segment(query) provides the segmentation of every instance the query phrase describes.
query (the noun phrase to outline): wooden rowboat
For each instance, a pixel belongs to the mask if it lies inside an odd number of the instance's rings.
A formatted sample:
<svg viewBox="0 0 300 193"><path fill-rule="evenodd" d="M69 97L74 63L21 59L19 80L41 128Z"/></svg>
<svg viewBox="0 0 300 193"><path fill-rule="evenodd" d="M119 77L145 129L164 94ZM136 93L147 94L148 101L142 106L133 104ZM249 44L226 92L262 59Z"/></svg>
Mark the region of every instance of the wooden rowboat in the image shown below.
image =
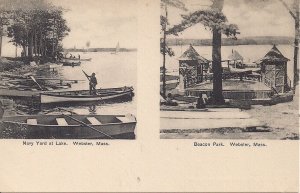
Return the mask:
<svg viewBox="0 0 300 193"><path fill-rule="evenodd" d="M256 119L251 117L246 111L242 111L236 108L205 108L207 109L202 109L188 110L184 109L175 111L176 110L164 110L160 111L160 121L161 131L167 132L178 131L178 130L185 131L189 130L192 131L198 131L210 129L235 128L250 128L263 127L266 125L260 121Z"/></svg>
<svg viewBox="0 0 300 193"><path fill-rule="evenodd" d="M93 59L91 58L80 58L82 59L76 58L63 58L63 60L67 60L76 61L90 61Z"/></svg>
<svg viewBox="0 0 300 193"><path fill-rule="evenodd" d="M107 139L107 136L112 137L112 139L134 139L135 137L134 132L136 124L136 120L134 116L130 114L126 115L70 115L72 116L61 114L63 115L26 115L22 116L2 117L1 123L0 132L4 132L5 129L9 129L18 134L18 136L33 139L46 139L50 138L61 139Z"/></svg>
<svg viewBox="0 0 300 193"><path fill-rule="evenodd" d="M63 66L72 66L72 67L76 66L80 66L81 62L80 61L76 62L78 61L64 61L62 62Z"/></svg>
<svg viewBox="0 0 300 193"><path fill-rule="evenodd" d="M115 88L97 89L96 91L96 95L90 95L88 90L65 91L55 92L45 92L40 94L41 104L47 104L62 103L67 104L72 103L95 102L99 101L100 102L106 101L125 100L131 100L133 95L133 88L131 87L118 87L120 88Z"/></svg>

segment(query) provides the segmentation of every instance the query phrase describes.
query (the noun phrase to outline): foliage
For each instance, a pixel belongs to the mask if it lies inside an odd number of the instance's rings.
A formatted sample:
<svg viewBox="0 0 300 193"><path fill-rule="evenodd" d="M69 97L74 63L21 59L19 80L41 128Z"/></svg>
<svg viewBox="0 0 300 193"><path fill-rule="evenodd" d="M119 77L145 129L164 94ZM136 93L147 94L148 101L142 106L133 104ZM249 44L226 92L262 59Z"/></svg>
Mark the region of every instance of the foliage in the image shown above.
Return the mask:
<svg viewBox="0 0 300 193"><path fill-rule="evenodd" d="M186 8L184 3L179 0L161 0L161 7L169 6L177 8L183 10L183 11L187 11L187 8Z"/></svg>
<svg viewBox="0 0 300 193"><path fill-rule="evenodd" d="M64 37L67 36L70 31L66 21L63 17L63 13L65 10L60 7L55 6L48 2L43 0L27 0L25 4L23 1L22 6L17 4L18 0L14 0L12 4L8 1L5 1L6 5L6 9L10 14L10 19L11 21L8 27L8 38L9 36L14 45L21 46L23 47L23 52L30 57L32 57L34 52L35 55L52 56L57 52Z"/></svg>
<svg viewBox="0 0 300 193"><path fill-rule="evenodd" d="M161 8L165 10L165 15L161 15L160 18L160 23L163 34L166 35L167 27L169 24L167 17L167 8L168 6L173 7L180 9L184 11L187 11L187 8L186 8L184 3L179 0L161 0ZM165 42L166 41L165 39L161 39L160 44L160 50L161 54L168 54L169 56L173 56L175 55L172 49L167 46ZM165 46L165 51L164 49Z"/></svg>
<svg viewBox="0 0 300 193"><path fill-rule="evenodd" d="M175 56L175 55L174 51L170 48L169 48L167 44L165 44L164 43L164 41L161 37L160 46L160 52L163 53L164 51L163 49L164 45L165 45L165 50L167 55L168 54L170 56Z"/></svg>
<svg viewBox="0 0 300 193"><path fill-rule="evenodd" d="M168 34L172 34L177 35L181 32L190 27L196 24L200 23L202 23L206 30L207 28L211 31L213 30L217 30L221 32L227 36L230 37L236 38L236 35L239 34L238 30L238 26L234 24L228 24L227 18L226 17L222 12L215 9L211 9L207 10L199 10L192 13L188 15L182 15L183 20L180 24L176 25L168 30L166 33Z"/></svg>

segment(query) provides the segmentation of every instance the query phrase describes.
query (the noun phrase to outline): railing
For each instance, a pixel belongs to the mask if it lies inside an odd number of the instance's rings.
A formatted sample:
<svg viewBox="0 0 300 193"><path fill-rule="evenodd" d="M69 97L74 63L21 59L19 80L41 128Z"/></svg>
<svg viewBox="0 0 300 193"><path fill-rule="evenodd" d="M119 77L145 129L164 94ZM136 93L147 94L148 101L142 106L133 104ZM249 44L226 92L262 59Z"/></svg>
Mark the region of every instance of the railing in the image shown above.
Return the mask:
<svg viewBox="0 0 300 193"><path fill-rule="evenodd" d="M193 78L189 78L185 80L185 87L188 88L198 83L210 81L214 80L213 79L213 74L205 74L203 75L198 75L197 77ZM239 80L241 75L240 75L236 73L224 73L222 74L222 78L223 80L230 79L237 79ZM261 76L259 75L246 74L241 76L247 80L252 80L261 81Z"/></svg>
<svg viewBox="0 0 300 193"><path fill-rule="evenodd" d="M264 79L264 83L267 87L272 88L273 86L272 85L272 81L269 79L265 77Z"/></svg>
<svg viewBox="0 0 300 193"><path fill-rule="evenodd" d="M271 90L258 90L254 91L238 90L223 90L223 97L226 99L244 100L259 99L267 99L273 96L274 94L275 93ZM209 98L210 96L211 98L213 90L189 90L185 92L186 96L194 96L196 97L200 95L200 93L202 94L206 94Z"/></svg>

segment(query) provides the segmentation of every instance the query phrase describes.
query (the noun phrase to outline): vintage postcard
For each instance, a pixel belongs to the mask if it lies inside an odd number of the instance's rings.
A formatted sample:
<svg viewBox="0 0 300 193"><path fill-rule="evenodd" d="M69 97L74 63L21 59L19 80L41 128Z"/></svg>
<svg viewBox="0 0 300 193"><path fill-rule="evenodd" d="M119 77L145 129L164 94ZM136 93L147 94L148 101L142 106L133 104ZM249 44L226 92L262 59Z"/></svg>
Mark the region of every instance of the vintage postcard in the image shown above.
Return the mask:
<svg viewBox="0 0 300 193"><path fill-rule="evenodd" d="M299 192L299 96L298 92L299 32L299 0L0 0L0 192Z"/></svg>
<svg viewBox="0 0 300 193"><path fill-rule="evenodd" d="M135 12L128 11L124 8L135 7L136 1L97 1L89 0L84 2L76 0L51 1L35 0L1 0L1 13L0 76L1 80L0 85L1 120L0 129L0 138L51 139L113 139L117 138L128 139L135 139L136 113L136 101L134 96L136 89L137 40L135 35L137 31L137 16Z"/></svg>

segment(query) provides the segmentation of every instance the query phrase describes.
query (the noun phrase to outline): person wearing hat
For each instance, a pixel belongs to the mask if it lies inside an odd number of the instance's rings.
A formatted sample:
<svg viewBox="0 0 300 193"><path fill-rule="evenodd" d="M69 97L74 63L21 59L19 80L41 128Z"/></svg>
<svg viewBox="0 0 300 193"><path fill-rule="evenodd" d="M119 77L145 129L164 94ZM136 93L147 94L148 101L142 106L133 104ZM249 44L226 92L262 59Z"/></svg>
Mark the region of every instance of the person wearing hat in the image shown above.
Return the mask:
<svg viewBox="0 0 300 193"><path fill-rule="evenodd" d="M89 92L90 90L90 95L96 95L96 90L97 80L95 75L97 74L93 73L91 74L93 75L89 76L89 83L90 89Z"/></svg>

